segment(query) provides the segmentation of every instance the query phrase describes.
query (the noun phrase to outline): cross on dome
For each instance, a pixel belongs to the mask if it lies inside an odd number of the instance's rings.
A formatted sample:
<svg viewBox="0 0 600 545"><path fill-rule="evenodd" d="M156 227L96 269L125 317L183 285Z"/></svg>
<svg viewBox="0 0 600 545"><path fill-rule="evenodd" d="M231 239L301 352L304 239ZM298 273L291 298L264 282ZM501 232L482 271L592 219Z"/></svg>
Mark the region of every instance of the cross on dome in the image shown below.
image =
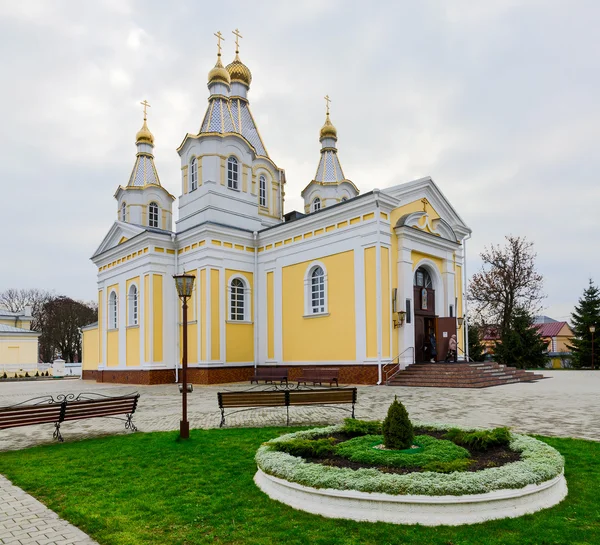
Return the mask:
<svg viewBox="0 0 600 545"><path fill-rule="evenodd" d="M147 119L147 107L151 107L151 105L146 101L148 100L145 100L139 103L144 106L144 121L148 120Z"/></svg>
<svg viewBox="0 0 600 545"><path fill-rule="evenodd" d="M231 33L234 34L236 37L235 41L236 45L236 54L240 53L239 52L239 38L243 38L238 29L236 29Z"/></svg>
<svg viewBox="0 0 600 545"><path fill-rule="evenodd" d="M225 40L220 31L219 31L213 35L216 36L218 40L217 46L218 48L218 56L221 56L221 51L222 47L221 44L221 40Z"/></svg>

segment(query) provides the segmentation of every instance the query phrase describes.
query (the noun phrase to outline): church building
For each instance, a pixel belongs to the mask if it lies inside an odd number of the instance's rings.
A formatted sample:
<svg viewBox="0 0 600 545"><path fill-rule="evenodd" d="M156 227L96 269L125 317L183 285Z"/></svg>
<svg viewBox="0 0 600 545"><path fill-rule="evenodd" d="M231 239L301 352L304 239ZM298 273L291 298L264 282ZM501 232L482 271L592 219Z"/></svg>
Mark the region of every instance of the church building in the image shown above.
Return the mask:
<svg viewBox="0 0 600 545"><path fill-rule="evenodd" d="M194 292L188 303L188 381L203 384L248 380L258 365L288 367L290 380L308 366L339 368L341 383L383 384L391 369L445 357L449 340L463 316L465 241L471 231L429 176L388 188L361 193L358 189L373 180L348 180L338 148L338 133L330 117L328 97L325 121L319 133L320 154L314 158L317 170L302 192L304 211L284 213L286 173L269 153L253 117L249 97L252 76L248 67L240 60L237 30L235 59L225 67L222 63L220 41L216 65L208 74L208 104L197 134L186 134L177 150L181 160L181 195L177 198L178 220L173 222L174 197L162 185L153 160L154 137L148 126L145 106L143 124L136 137L137 155L128 182L116 188L116 220L92 257L98 273L98 323L83 329L83 378L107 382L150 384L175 382L181 365L182 313L173 275L184 273L195 276ZM431 353L431 336L437 340L437 357ZM458 330L460 360L464 339Z"/></svg>

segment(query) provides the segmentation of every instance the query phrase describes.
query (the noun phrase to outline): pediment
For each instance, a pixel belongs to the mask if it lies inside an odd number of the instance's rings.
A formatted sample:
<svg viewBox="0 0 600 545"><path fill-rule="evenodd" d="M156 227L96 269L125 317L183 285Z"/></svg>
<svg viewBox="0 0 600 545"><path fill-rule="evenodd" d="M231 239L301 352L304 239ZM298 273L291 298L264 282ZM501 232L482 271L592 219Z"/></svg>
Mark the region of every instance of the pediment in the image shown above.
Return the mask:
<svg viewBox="0 0 600 545"><path fill-rule="evenodd" d="M420 211L401 216L394 227L411 227L431 234L456 243L460 239L450 224L441 218L434 218L424 211Z"/></svg>
<svg viewBox="0 0 600 545"><path fill-rule="evenodd" d="M417 180L382 190L385 193L399 200L401 208L411 204L416 205L403 216L405 221L414 222L413 226L438 235L449 240L460 240L472 232L450 202L430 177L426 177ZM405 216L413 216L409 221ZM417 212L418 208L422 211Z"/></svg>
<svg viewBox="0 0 600 545"><path fill-rule="evenodd" d="M146 230L141 227L118 221L116 221L113 225L92 257L93 258L111 249L144 232Z"/></svg>

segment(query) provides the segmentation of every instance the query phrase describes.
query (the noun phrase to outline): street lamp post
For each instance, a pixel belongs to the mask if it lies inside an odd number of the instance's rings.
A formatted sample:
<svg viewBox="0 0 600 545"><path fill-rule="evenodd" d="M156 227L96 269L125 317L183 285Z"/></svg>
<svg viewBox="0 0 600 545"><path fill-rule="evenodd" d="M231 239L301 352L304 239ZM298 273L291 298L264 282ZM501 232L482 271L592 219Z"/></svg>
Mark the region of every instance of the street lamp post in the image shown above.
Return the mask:
<svg viewBox="0 0 600 545"><path fill-rule="evenodd" d="M592 370L596 369L595 368L594 363L594 341L595 325L590 325L589 330L591 334L592 338L592 349L591 354L592 366Z"/></svg>
<svg viewBox="0 0 600 545"><path fill-rule="evenodd" d="M187 378L187 300L191 297L195 278L194 276L182 274L173 276L176 283L177 291L179 297L182 301L182 325L183 329L182 334L183 339L182 354L182 385L181 389L182 397L182 419L180 422L180 439L189 439L189 423L187 419L187 395L188 391Z"/></svg>

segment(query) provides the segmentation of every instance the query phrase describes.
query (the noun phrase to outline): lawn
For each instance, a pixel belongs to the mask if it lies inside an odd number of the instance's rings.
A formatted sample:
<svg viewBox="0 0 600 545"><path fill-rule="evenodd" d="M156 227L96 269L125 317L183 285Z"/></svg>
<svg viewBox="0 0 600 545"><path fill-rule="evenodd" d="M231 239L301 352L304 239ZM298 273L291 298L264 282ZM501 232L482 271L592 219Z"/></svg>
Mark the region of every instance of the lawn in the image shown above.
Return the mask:
<svg viewBox="0 0 600 545"><path fill-rule="evenodd" d="M558 506L524 517L469 526L432 528L328 519L295 510L271 500L256 488L252 479L255 472L254 454L261 443L292 429L288 428L254 428L250 429L193 430L189 442L177 442L177 432L136 434L45 446L0 454L0 472L104 545L189 544L211 543L244 544L332 544L505 545L600 544L600 443L573 439L541 438L565 455L569 497Z"/></svg>

